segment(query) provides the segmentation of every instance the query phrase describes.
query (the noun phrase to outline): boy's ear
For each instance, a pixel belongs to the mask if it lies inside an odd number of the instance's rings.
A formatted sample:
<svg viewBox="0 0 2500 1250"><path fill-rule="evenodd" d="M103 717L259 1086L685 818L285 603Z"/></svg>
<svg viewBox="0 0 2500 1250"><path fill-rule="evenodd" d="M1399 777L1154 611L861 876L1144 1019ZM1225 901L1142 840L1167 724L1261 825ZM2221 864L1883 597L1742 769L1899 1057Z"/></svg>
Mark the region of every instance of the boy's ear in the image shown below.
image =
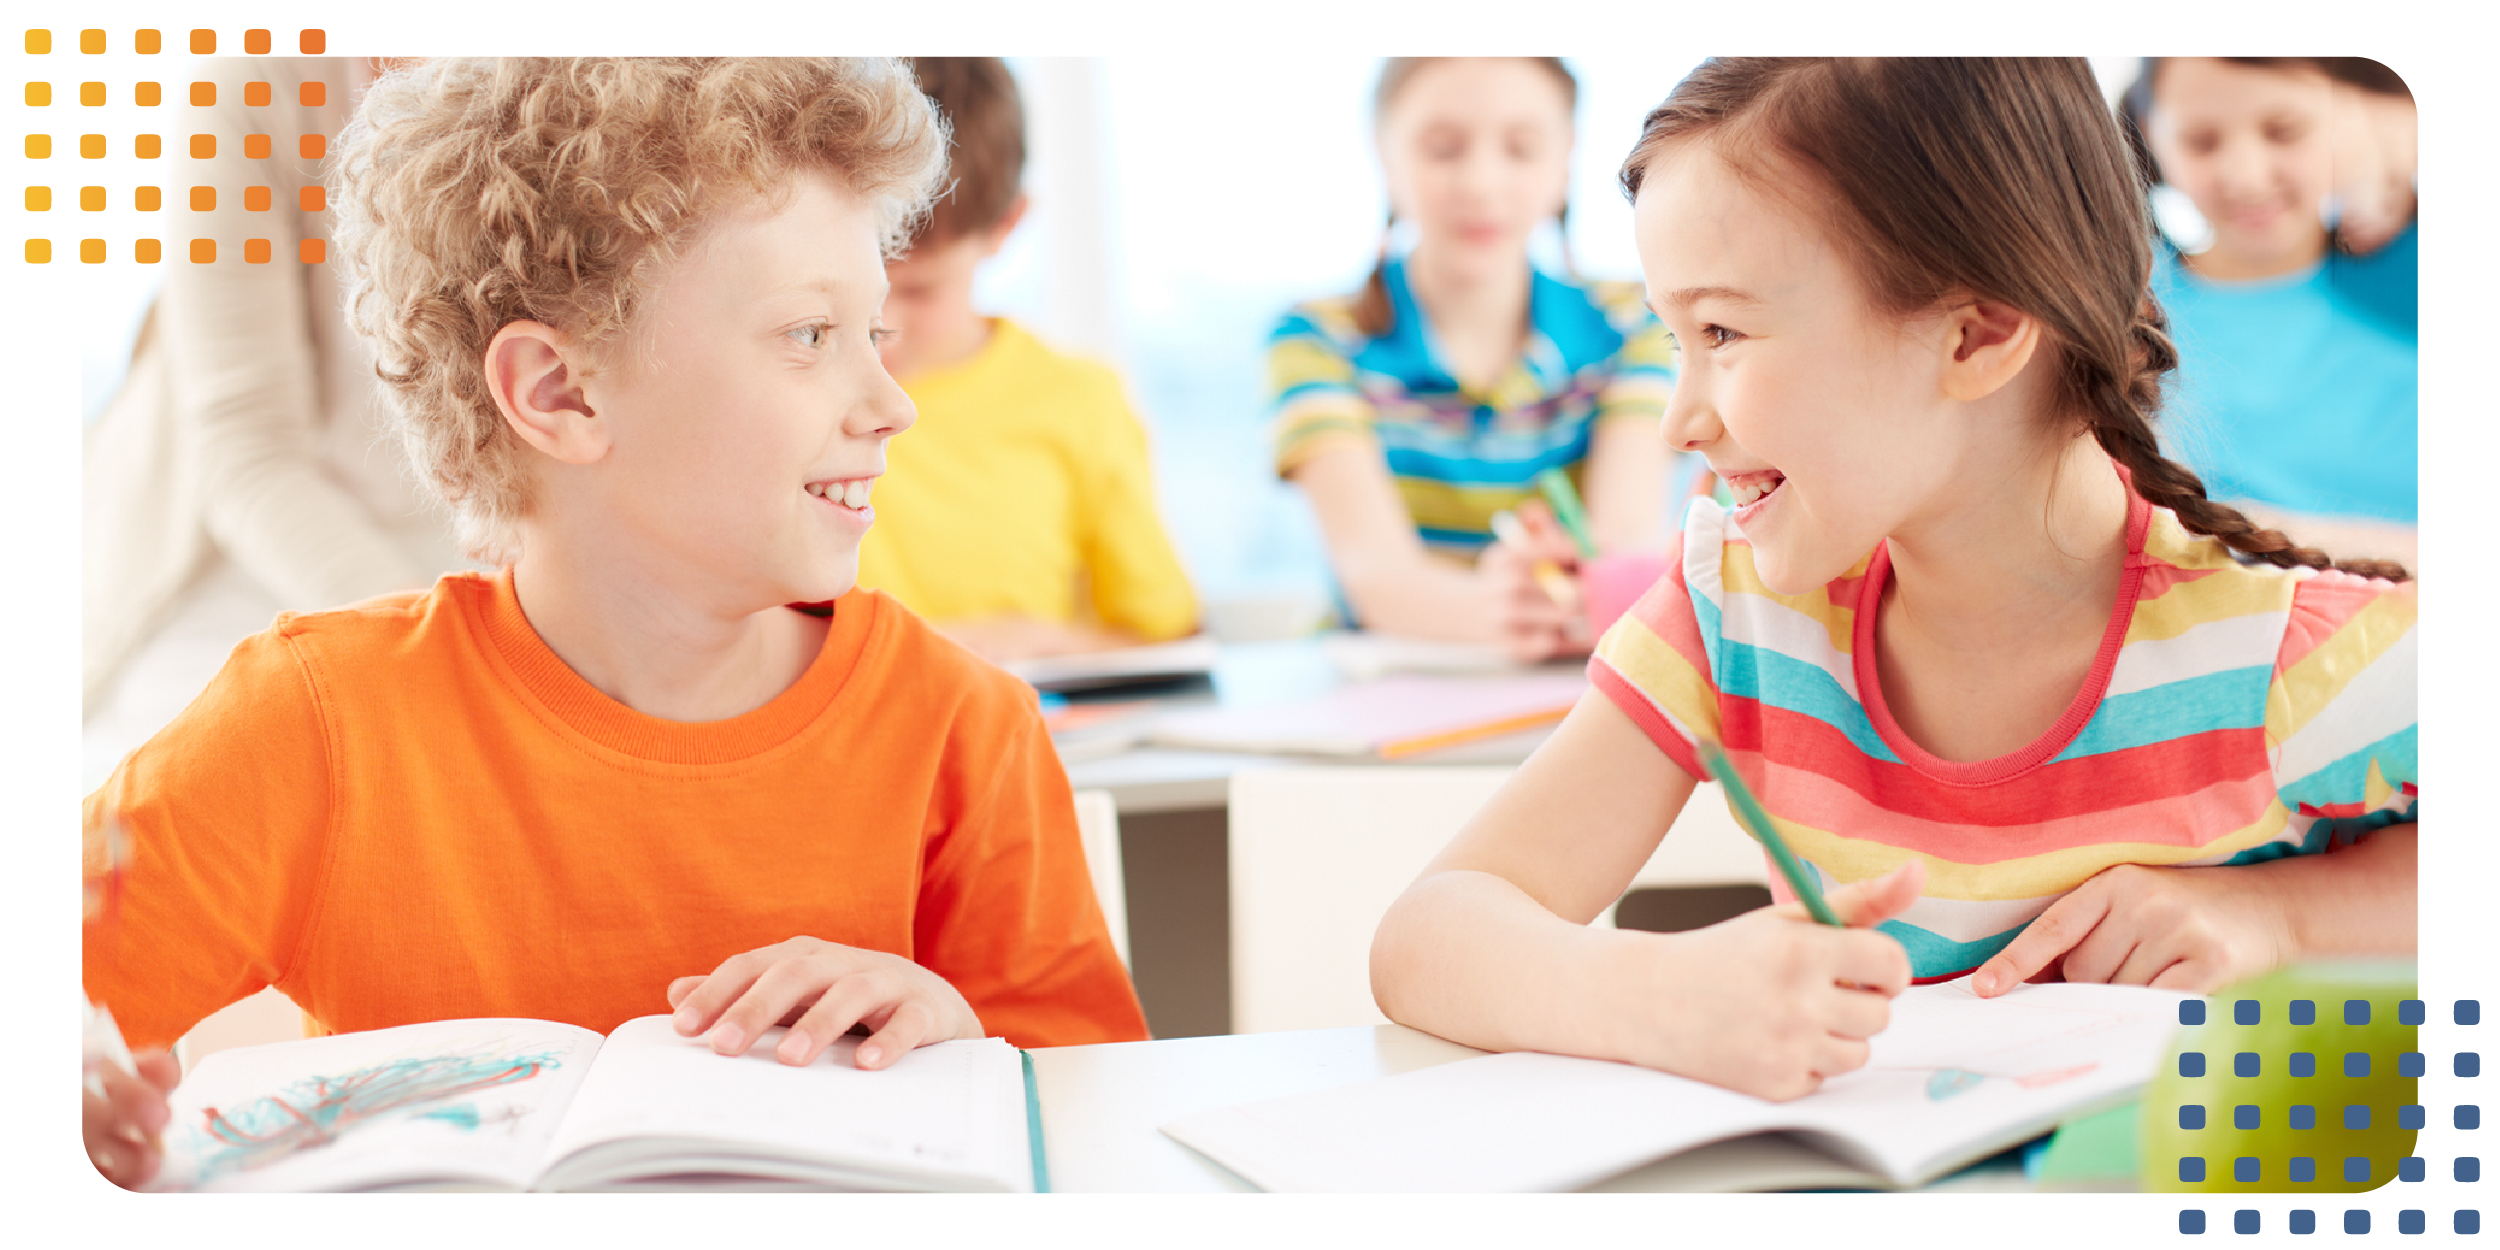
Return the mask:
<svg viewBox="0 0 2500 1250"><path fill-rule="evenodd" d="M1028 197L1020 191L999 219L984 234L982 257L986 259L998 253L1016 228L1029 207Z"/></svg>
<svg viewBox="0 0 2500 1250"><path fill-rule="evenodd" d="M520 320L505 325L488 344L484 361L489 390L505 420L526 443L564 463L585 464L599 460L609 449L610 431L587 402L575 361L581 350L559 331L536 321Z"/></svg>
<svg viewBox="0 0 2500 1250"><path fill-rule="evenodd" d="M2042 336L2039 319L2003 303L1974 299L1947 312L1945 341L1950 353L1944 364L1943 388L1949 397L1966 402L1981 399L1995 392L2018 376L2034 355Z"/></svg>

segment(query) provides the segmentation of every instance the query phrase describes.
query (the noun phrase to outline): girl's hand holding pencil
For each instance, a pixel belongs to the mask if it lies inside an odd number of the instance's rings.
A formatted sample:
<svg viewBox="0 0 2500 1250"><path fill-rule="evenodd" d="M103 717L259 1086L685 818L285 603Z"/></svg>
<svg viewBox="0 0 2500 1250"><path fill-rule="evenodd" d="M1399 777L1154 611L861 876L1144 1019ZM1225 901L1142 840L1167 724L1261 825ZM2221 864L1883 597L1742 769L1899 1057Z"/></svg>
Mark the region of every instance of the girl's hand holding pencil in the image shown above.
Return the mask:
<svg viewBox="0 0 2500 1250"><path fill-rule="evenodd" d="M1708 928L1669 935L1627 934L1611 979L1624 988L1608 1055L1763 1098L1783 1101L1811 1093L1827 1078L1863 1067L1869 1055L1868 1039L1888 1026L1890 1000L1908 987L1911 967L1899 942L1871 928L1915 902L1923 884L1923 864L1915 859L1883 877L1846 886L1824 897L1844 928L1819 924L1796 902L1764 908Z"/></svg>
<svg viewBox="0 0 2500 1250"><path fill-rule="evenodd" d="M1491 522L1497 540L1483 550L1477 572L1496 601L1504 644L1516 659L1533 663L1590 646L1591 637L1577 579L1581 554L1542 502L1530 499L1515 510L1498 513Z"/></svg>

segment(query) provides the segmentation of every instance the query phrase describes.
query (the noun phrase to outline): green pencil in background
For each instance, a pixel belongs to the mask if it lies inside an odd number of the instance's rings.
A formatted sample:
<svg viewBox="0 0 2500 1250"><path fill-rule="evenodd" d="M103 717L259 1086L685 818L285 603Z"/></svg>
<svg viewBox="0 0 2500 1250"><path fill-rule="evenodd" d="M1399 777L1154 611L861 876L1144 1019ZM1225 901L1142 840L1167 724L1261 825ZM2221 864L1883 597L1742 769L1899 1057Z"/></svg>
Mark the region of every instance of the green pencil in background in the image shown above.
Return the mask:
<svg viewBox="0 0 2500 1250"><path fill-rule="evenodd" d="M1593 559L1599 554L1589 531L1584 507L1567 474L1559 468L1548 468L1537 475L1535 482L1556 514L1556 519L1572 540L1583 559Z"/></svg>
<svg viewBox="0 0 2500 1250"><path fill-rule="evenodd" d="M1740 821L1767 850L1789 886L1814 920L1823 924L1845 928L1844 923L1828 906L1813 878L1780 838L1770 819L1716 743L1704 739L1696 744L1703 764L1713 779L1721 785L1738 811Z"/></svg>

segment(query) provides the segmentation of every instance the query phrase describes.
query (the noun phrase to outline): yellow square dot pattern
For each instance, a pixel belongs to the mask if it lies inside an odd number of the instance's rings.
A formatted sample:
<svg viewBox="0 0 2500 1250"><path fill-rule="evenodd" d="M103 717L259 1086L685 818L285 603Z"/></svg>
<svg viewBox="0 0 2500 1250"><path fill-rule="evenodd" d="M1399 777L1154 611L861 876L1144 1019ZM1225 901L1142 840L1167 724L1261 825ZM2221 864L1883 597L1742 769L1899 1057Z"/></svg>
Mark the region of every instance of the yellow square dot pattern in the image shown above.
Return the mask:
<svg viewBox="0 0 2500 1250"><path fill-rule="evenodd" d="M80 92L80 104L86 107L98 107L107 103L107 92L106 85L98 80L81 83Z"/></svg>
<svg viewBox="0 0 2500 1250"><path fill-rule="evenodd" d="M82 263L93 264L103 263L107 257L105 241L99 239L84 239L80 245L80 258Z"/></svg>
<svg viewBox="0 0 2500 1250"><path fill-rule="evenodd" d="M162 256L161 241L154 239L140 239L135 242L133 250L134 261L143 264L156 264L161 262Z"/></svg>
<svg viewBox="0 0 2500 1250"><path fill-rule="evenodd" d="M190 103L196 107L206 107L215 105L217 96L216 84L212 82L196 81L191 84L189 95Z"/></svg>
<svg viewBox="0 0 2500 1250"><path fill-rule="evenodd" d="M244 84L244 103L250 107L264 107L270 104L272 95L270 84L264 81L255 81Z"/></svg>
<svg viewBox="0 0 2500 1250"><path fill-rule="evenodd" d="M217 143L215 135L195 134L190 138L190 153L193 159L211 159L215 157Z"/></svg>
<svg viewBox="0 0 2500 1250"><path fill-rule="evenodd" d="M52 197L50 188L45 186L26 186L25 191L25 210L31 212L42 212L50 210Z"/></svg>
<svg viewBox="0 0 2500 1250"><path fill-rule="evenodd" d="M51 35L49 29L27 29L25 33L24 47L29 55L47 55L51 49Z"/></svg>
<svg viewBox="0 0 2500 1250"><path fill-rule="evenodd" d="M81 135L80 146L80 154L83 159L101 159L107 155L105 136L98 134Z"/></svg>
<svg viewBox="0 0 2500 1250"><path fill-rule="evenodd" d="M25 104L30 107L48 107L51 102L51 85L47 82L30 81L25 84Z"/></svg>
<svg viewBox="0 0 2500 1250"><path fill-rule="evenodd" d="M25 244L25 257L28 264L42 264L49 263L51 256L50 240L38 239L28 239Z"/></svg>
<svg viewBox="0 0 2500 1250"><path fill-rule="evenodd" d="M107 206L107 196L105 188L98 186L87 186L80 189L80 210L90 212L103 211Z"/></svg>
<svg viewBox="0 0 2500 1250"><path fill-rule="evenodd" d="M210 239L195 239L191 242L189 254L191 262L197 264L215 263L217 250L215 241Z"/></svg>
<svg viewBox="0 0 2500 1250"><path fill-rule="evenodd" d="M162 143L161 136L150 134L143 134L134 137L134 155L140 159L159 159L162 154Z"/></svg>
<svg viewBox="0 0 2500 1250"><path fill-rule="evenodd" d="M190 50L193 55L213 55L216 50L216 35L212 29L196 28L190 32L189 41Z"/></svg>
<svg viewBox="0 0 2500 1250"><path fill-rule="evenodd" d="M216 188L204 186L195 186L190 190L189 205L192 211L199 212L215 211L216 203Z"/></svg>
<svg viewBox="0 0 2500 1250"><path fill-rule="evenodd" d="M82 54L95 55L105 53L107 46L107 38L105 30L94 28L81 30L80 41Z"/></svg>
<svg viewBox="0 0 2500 1250"><path fill-rule="evenodd" d="M47 159L51 154L51 139L49 135L31 134L25 138L25 152L28 159Z"/></svg>
<svg viewBox="0 0 2500 1250"><path fill-rule="evenodd" d="M135 51L143 55L154 55L162 51L162 32L155 29L139 29L134 34L133 42Z"/></svg>
<svg viewBox="0 0 2500 1250"><path fill-rule="evenodd" d="M134 207L137 211L148 212L162 211L162 189L154 186L141 186L134 189L133 199Z"/></svg>
<svg viewBox="0 0 2500 1250"><path fill-rule="evenodd" d="M269 54L271 45L271 32L264 28L253 28L245 30L244 44L247 55L264 56Z"/></svg>

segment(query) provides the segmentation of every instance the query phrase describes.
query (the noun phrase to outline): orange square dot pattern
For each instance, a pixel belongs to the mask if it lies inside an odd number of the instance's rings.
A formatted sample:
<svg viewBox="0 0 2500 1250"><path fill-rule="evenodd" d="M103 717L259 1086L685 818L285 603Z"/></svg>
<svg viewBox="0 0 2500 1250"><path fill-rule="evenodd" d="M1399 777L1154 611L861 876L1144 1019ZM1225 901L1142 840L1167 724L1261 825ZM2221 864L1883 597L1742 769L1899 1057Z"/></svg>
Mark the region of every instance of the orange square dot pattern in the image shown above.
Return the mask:
<svg viewBox="0 0 2500 1250"><path fill-rule="evenodd" d="M204 107L213 106L216 102L216 84L212 82L195 82L191 84L189 97L191 104L196 107Z"/></svg>
<svg viewBox="0 0 2500 1250"><path fill-rule="evenodd" d="M45 186L27 186L25 190L25 211L36 212L50 211L51 206L51 189Z"/></svg>
<svg viewBox="0 0 2500 1250"><path fill-rule="evenodd" d="M326 151L326 138L319 134L306 134L299 139L299 153L302 158L308 160L320 160Z"/></svg>
<svg viewBox="0 0 2500 1250"><path fill-rule="evenodd" d="M256 238L246 240L244 248L244 257L247 264L268 264L271 259L271 246L269 240Z"/></svg>
<svg viewBox="0 0 2500 1250"><path fill-rule="evenodd" d="M162 95L161 83L146 81L135 84L133 94L134 102L141 107L155 107L161 105Z"/></svg>
<svg viewBox="0 0 2500 1250"><path fill-rule="evenodd" d="M107 197L105 188L98 186L87 186L80 189L80 210L90 212L103 211L107 206Z"/></svg>
<svg viewBox="0 0 2500 1250"><path fill-rule="evenodd" d="M135 51L143 55L154 55L162 51L162 36L160 31L153 29L140 29L135 32L133 42Z"/></svg>
<svg viewBox="0 0 2500 1250"><path fill-rule="evenodd" d="M51 37L48 29L28 29L25 33L25 51L31 55L47 55L51 49Z"/></svg>
<svg viewBox="0 0 2500 1250"><path fill-rule="evenodd" d="M150 134L137 135L134 141L134 155L140 159L159 159L162 154L162 143L161 136Z"/></svg>
<svg viewBox="0 0 2500 1250"><path fill-rule="evenodd" d="M51 85L47 82L38 82L30 81L25 84L25 104L30 107L48 107L51 102Z"/></svg>
<svg viewBox="0 0 2500 1250"><path fill-rule="evenodd" d="M99 239L84 239L80 245L80 258L82 263L91 264L103 263L107 257L105 241Z"/></svg>
<svg viewBox="0 0 2500 1250"><path fill-rule="evenodd" d="M161 262L162 257L161 242L155 239L140 239L135 242L133 250L134 260L142 264L156 264Z"/></svg>
<svg viewBox="0 0 2500 1250"><path fill-rule="evenodd" d="M216 36L214 30L202 28L195 28L190 33L189 45L193 55L212 55L216 49Z"/></svg>
<svg viewBox="0 0 2500 1250"><path fill-rule="evenodd" d="M26 136L25 152L28 159L48 159L51 153L51 140L49 135L31 134Z"/></svg>
<svg viewBox="0 0 2500 1250"><path fill-rule="evenodd" d="M245 50L248 55L259 56L268 55L271 47L271 32L264 28L252 28L246 30L244 37Z"/></svg>
<svg viewBox="0 0 2500 1250"><path fill-rule="evenodd" d="M250 159L267 159L271 152L271 142L269 136L261 134L254 134L245 136L244 147L245 156Z"/></svg>
<svg viewBox="0 0 2500 1250"><path fill-rule="evenodd" d="M271 188L264 186L253 186L245 188L244 197L244 206L247 211L262 212L271 210L272 204Z"/></svg>
<svg viewBox="0 0 2500 1250"><path fill-rule="evenodd" d="M190 154L195 159L213 159L216 152L216 139L214 135L194 134L190 141Z"/></svg>
<svg viewBox="0 0 2500 1250"><path fill-rule="evenodd" d="M320 239L306 239L299 242L299 258L303 264L317 264L324 263L326 251L325 241Z"/></svg>
<svg viewBox="0 0 2500 1250"><path fill-rule="evenodd" d="M251 107L264 107L271 103L271 85L263 80L246 83L244 90L244 103Z"/></svg>
<svg viewBox="0 0 2500 1250"><path fill-rule="evenodd" d="M322 55L325 49L326 39L324 30L319 27L301 30L299 37L299 45L302 55Z"/></svg>
<svg viewBox="0 0 2500 1250"><path fill-rule="evenodd" d="M191 242L190 257L193 264L207 264L215 262L217 250L215 241L210 239L196 239Z"/></svg>
<svg viewBox="0 0 2500 1250"><path fill-rule="evenodd" d="M204 186L196 186L191 189L189 200L191 211L204 212L214 211L216 204L216 188Z"/></svg>
<svg viewBox="0 0 2500 1250"><path fill-rule="evenodd" d="M98 81L82 82L80 89L80 104L86 107L97 107L106 104L106 85Z"/></svg>
<svg viewBox="0 0 2500 1250"><path fill-rule="evenodd" d="M50 240L30 239L25 242L25 256L27 263L34 264L50 263L51 255Z"/></svg>
<svg viewBox="0 0 2500 1250"><path fill-rule="evenodd" d="M81 135L80 146L80 154L83 159L102 159L106 154L106 138L99 134Z"/></svg>
<svg viewBox="0 0 2500 1250"><path fill-rule="evenodd" d="M317 81L303 83L299 85L299 103L305 107L322 107L326 101L326 84Z"/></svg>
<svg viewBox="0 0 2500 1250"><path fill-rule="evenodd" d="M103 54L106 50L106 33L103 29L90 28L81 31L81 52L90 55Z"/></svg>
<svg viewBox="0 0 2500 1250"><path fill-rule="evenodd" d="M306 213L318 213L326 210L326 194L324 188L318 185L308 185L299 190L299 210Z"/></svg>
<svg viewBox="0 0 2500 1250"><path fill-rule="evenodd" d="M160 188L153 186L140 186L135 189L133 198L134 206L137 211L148 212L162 211L162 193Z"/></svg>

